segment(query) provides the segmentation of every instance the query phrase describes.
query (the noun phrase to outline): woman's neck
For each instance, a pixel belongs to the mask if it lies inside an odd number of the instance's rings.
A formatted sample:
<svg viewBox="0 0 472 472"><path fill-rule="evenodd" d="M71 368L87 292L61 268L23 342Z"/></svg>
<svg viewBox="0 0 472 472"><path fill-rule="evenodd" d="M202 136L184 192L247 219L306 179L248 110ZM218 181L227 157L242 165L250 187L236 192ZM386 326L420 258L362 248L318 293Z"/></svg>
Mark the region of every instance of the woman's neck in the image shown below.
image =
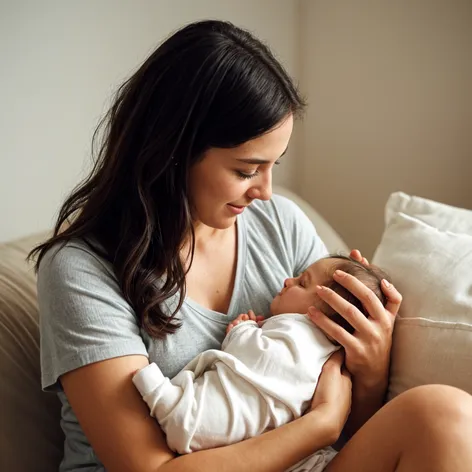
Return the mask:
<svg viewBox="0 0 472 472"><path fill-rule="evenodd" d="M195 244L199 246L206 246L210 244L218 243L225 240L229 236L233 236L236 226L235 224L228 228L222 229L218 229L207 226L198 222L194 224Z"/></svg>
<svg viewBox="0 0 472 472"><path fill-rule="evenodd" d="M236 223L229 228L221 229L213 228L197 222L194 226L195 244L195 251L203 253L210 251L217 245L223 245L230 239L234 237L237 230L237 226ZM181 251L184 261L190 255L190 237L184 244Z"/></svg>

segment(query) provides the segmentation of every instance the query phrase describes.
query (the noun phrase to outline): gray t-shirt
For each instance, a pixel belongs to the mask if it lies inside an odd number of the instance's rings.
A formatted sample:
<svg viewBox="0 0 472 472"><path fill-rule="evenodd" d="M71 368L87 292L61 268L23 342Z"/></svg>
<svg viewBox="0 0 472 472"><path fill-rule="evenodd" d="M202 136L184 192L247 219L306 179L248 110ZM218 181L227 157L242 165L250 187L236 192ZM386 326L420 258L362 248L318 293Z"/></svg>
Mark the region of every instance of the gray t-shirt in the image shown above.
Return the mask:
<svg viewBox="0 0 472 472"><path fill-rule="evenodd" d="M38 296L40 315L42 385L45 390L57 392L62 404L62 425L65 435L64 457L60 472L100 472L105 470L88 442L64 393L58 380L61 375L87 364L119 356L143 354L149 357L150 362L155 362L166 376L173 377L200 352L210 349L219 349L224 338L227 324L240 314L252 309L258 314L267 314L273 298L283 285L284 279L298 274L328 252L306 215L291 200L275 195L269 202L255 201L237 218L238 240L237 268L234 288L228 312L224 314L210 310L187 298L178 314L178 318L184 323L181 329L164 340L151 339L139 326L134 310L122 295L112 265L99 256L80 240L71 241L58 251L54 248L47 253L41 263L38 275ZM166 305L171 306L174 301L170 299Z"/></svg>

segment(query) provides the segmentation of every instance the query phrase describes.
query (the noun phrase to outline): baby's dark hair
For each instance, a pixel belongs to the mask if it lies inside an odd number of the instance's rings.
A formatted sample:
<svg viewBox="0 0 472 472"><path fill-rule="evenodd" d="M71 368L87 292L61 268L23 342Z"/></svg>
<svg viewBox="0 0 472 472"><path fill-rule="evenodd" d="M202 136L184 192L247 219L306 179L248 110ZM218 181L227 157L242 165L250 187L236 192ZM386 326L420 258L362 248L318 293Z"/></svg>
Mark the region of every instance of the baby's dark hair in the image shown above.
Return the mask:
<svg viewBox="0 0 472 472"><path fill-rule="evenodd" d="M374 265L365 265L348 256L333 254L326 257L326 259L336 259L338 260L327 275L327 279L323 284L338 294L357 308L367 317L368 313L364 307L361 301L345 288L334 280L332 276L335 270L341 270L353 276L371 289L385 307L387 300L381 288L381 282L383 278L390 282L392 282L388 274L378 267ZM344 318L325 302L319 298L317 308L327 315L331 319L351 333L355 330Z"/></svg>

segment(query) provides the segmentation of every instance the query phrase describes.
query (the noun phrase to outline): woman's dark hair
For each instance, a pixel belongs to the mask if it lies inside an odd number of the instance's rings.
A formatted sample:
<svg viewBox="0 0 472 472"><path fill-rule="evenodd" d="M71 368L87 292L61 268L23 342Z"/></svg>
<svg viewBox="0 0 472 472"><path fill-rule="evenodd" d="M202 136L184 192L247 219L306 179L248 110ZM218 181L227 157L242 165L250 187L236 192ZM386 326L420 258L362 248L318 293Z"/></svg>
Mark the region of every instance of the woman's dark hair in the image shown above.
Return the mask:
<svg viewBox="0 0 472 472"><path fill-rule="evenodd" d="M195 242L189 197L189 169L212 147L231 148L267 133L292 113L296 118L303 110L305 105L288 75L266 46L245 30L223 21L201 21L187 25L165 40L118 90L113 104L98 126L93 136L92 155L100 136L99 151L92 170L86 179L76 187L61 207L52 237L32 250L29 257L36 257L36 271L45 253L58 243L64 244L71 239L80 238L111 263L125 298L134 308L143 329L153 337L161 338L181 327L180 321L174 319L184 300L186 292L185 277L190 265L182 262L180 253L185 241L190 245L189 264L193 258ZM179 293L179 303L169 316L162 308L163 302Z"/></svg>

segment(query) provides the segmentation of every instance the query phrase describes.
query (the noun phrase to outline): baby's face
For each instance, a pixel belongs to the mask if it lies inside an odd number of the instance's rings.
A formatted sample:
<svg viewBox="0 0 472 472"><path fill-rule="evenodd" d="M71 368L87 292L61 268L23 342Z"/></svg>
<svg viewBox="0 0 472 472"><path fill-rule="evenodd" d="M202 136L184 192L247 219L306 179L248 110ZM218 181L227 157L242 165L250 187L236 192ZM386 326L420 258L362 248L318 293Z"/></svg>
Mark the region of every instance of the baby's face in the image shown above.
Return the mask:
<svg viewBox="0 0 472 472"><path fill-rule="evenodd" d="M310 306L313 306L318 296L316 292L316 286L324 284L332 275L336 261L330 258L319 260L310 266L301 274L297 277L286 279L283 288L273 300L270 307L272 315L278 315L284 313L297 313L306 314Z"/></svg>

